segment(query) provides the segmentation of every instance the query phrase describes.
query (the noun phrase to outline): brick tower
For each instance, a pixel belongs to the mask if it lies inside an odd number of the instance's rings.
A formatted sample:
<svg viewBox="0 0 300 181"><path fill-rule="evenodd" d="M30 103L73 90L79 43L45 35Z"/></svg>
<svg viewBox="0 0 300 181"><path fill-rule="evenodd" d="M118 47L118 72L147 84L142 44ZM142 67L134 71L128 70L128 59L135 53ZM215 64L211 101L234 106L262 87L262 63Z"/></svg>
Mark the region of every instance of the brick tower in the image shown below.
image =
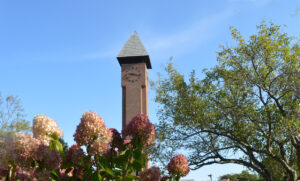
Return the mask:
<svg viewBox="0 0 300 181"><path fill-rule="evenodd" d="M136 114L144 114L148 115L148 74L147 69L151 69L151 64L149 56L136 32L134 32L124 46L118 55L117 58L121 67L121 72L122 100L122 130L127 125Z"/></svg>

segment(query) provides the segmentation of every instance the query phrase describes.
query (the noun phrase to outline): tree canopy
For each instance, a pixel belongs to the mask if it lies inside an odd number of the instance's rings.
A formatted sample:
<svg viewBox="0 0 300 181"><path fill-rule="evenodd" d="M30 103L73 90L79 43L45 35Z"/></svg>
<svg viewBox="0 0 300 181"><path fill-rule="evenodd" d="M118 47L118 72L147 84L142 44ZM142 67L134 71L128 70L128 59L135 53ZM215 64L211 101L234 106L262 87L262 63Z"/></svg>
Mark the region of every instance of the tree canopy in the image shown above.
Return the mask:
<svg viewBox="0 0 300 181"><path fill-rule="evenodd" d="M300 75L299 71L300 63L300 47L297 40L282 32L280 26L264 23L257 26L258 32L245 40L237 29L231 28L232 37L236 44L230 47L221 46L221 50L217 55L218 65L204 72L205 76L202 80L196 77L195 71L191 72L188 79L182 74L177 71L171 62L166 68L167 76L161 78L153 85L157 92L156 101L160 104L159 115L160 121L157 126L158 147L166 147L167 151L178 150L188 152L190 166L194 169L198 169L206 165L234 163L242 165L256 172L267 181L276 180L271 175L272 170L268 162L278 165L290 180L295 181L299 175L297 173L300 166L299 88ZM163 158L160 153L165 153L164 150L156 153L153 159L157 160Z"/></svg>

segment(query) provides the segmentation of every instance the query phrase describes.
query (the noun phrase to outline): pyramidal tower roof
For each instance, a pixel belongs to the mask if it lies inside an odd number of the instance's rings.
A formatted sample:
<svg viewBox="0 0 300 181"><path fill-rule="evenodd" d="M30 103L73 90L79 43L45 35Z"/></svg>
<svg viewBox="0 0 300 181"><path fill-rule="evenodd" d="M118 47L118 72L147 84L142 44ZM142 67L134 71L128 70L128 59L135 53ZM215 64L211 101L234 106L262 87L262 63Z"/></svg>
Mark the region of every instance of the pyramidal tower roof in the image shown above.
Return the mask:
<svg viewBox="0 0 300 181"><path fill-rule="evenodd" d="M135 30L134 32L130 37L120 52L117 57L121 57L138 56L147 56L148 54L145 49L139 37L136 32Z"/></svg>
<svg viewBox="0 0 300 181"><path fill-rule="evenodd" d="M117 58L120 64L125 64L142 63L146 63L148 69L151 69L151 65L149 56L142 43L139 37L136 32L135 30L134 32L130 37L118 55Z"/></svg>

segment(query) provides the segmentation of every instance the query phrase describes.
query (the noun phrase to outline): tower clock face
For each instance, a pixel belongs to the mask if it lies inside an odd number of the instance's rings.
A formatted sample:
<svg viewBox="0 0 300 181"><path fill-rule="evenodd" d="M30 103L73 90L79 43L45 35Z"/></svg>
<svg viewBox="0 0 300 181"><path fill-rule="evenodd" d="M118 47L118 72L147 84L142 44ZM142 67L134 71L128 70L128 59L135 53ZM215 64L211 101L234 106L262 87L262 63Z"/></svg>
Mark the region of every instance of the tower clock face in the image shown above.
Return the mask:
<svg viewBox="0 0 300 181"><path fill-rule="evenodd" d="M129 68L130 69L125 70L125 74L123 78L123 80L125 80L129 82L137 82L141 76L141 72L137 67L133 66Z"/></svg>

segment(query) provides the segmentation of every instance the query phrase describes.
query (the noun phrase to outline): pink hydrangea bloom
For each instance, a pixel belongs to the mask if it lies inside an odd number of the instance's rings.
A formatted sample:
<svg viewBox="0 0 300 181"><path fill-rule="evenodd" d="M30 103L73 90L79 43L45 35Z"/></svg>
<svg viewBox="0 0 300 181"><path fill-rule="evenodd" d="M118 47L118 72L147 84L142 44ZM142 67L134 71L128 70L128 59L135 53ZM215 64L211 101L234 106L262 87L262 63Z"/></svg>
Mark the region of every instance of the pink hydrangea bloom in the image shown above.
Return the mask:
<svg viewBox="0 0 300 181"><path fill-rule="evenodd" d="M93 147L99 147L99 143L102 142L106 144L110 143L112 139L112 132L108 129L106 127L104 121L97 113L93 112L85 112L82 117L80 123L77 127L76 131L74 135L74 139L79 146L86 145L90 144L95 138L97 141Z"/></svg>
<svg viewBox="0 0 300 181"><path fill-rule="evenodd" d="M41 135L34 137L36 138L42 142L42 144L47 145L45 146L49 146L51 139L52 138L48 136L50 135Z"/></svg>
<svg viewBox="0 0 300 181"><path fill-rule="evenodd" d="M176 175L185 176L189 173L190 169L188 165L188 162L185 156L181 154L179 154L171 159L167 167L170 174L172 175Z"/></svg>
<svg viewBox="0 0 300 181"><path fill-rule="evenodd" d="M45 145L40 145L39 150L38 148L37 158L38 160L43 162L47 168L55 170L59 168L62 162L62 159L60 155L55 151L50 149Z"/></svg>
<svg viewBox="0 0 300 181"><path fill-rule="evenodd" d="M87 150L90 155L97 155L101 156L109 150L109 143L108 143L104 140L100 138L99 138L95 140L89 145L88 150Z"/></svg>
<svg viewBox="0 0 300 181"><path fill-rule="evenodd" d="M142 171L140 175L141 181L160 181L160 169L157 167L152 167L148 169L146 169L143 171Z"/></svg>
<svg viewBox="0 0 300 181"><path fill-rule="evenodd" d="M130 143L132 141L128 139L124 140L123 143L124 145Z"/></svg>
<svg viewBox="0 0 300 181"><path fill-rule="evenodd" d="M83 178L84 174L84 169L83 168L79 168L75 171L78 171L76 173L76 177L80 178L81 180Z"/></svg>
<svg viewBox="0 0 300 181"><path fill-rule="evenodd" d="M116 150L112 149L110 149L106 152L105 156L111 158L109 157L118 156L120 155L120 152Z"/></svg>
<svg viewBox="0 0 300 181"><path fill-rule="evenodd" d="M48 137L54 134L59 137L63 137L63 133L61 129L58 126L55 120L52 119L44 115L38 115L34 117L33 124L33 133L34 137L39 139L40 140L46 145L48 146L51 139Z"/></svg>
<svg viewBox="0 0 300 181"><path fill-rule="evenodd" d="M112 128L110 128L110 129L112 133L112 140L111 144L112 148L118 148L119 150L122 149L123 145L123 139L122 139L120 134L116 129Z"/></svg>
<svg viewBox="0 0 300 181"><path fill-rule="evenodd" d="M0 178L7 176L9 172L9 170L7 169L0 168Z"/></svg>
<svg viewBox="0 0 300 181"><path fill-rule="evenodd" d="M49 180L50 176L50 172L48 170L44 170L42 171L36 172L36 176L39 181L49 181L50 179Z"/></svg>
<svg viewBox="0 0 300 181"><path fill-rule="evenodd" d="M66 174L66 169L61 169L59 170L60 174L60 175L64 181L65 180L66 180L73 176L74 168L73 168L67 173Z"/></svg>
<svg viewBox="0 0 300 181"><path fill-rule="evenodd" d="M135 139L138 137L140 138L142 144L145 145L150 145L154 143L155 139L155 132L154 125L151 123L150 122L147 115L142 114L138 114L130 121L126 127L122 132L122 135L125 137L131 136L134 140Z"/></svg>
<svg viewBox="0 0 300 181"><path fill-rule="evenodd" d="M123 141L123 145L127 145L126 144L131 143L131 140L127 139ZM132 146L134 145L130 144L128 146L129 149L132 149L134 147Z"/></svg>
<svg viewBox="0 0 300 181"><path fill-rule="evenodd" d="M78 145L74 144L73 144L69 149L66 154L66 160L71 162L72 163L76 165L81 165L81 163L82 163L85 156L83 149Z"/></svg>
<svg viewBox="0 0 300 181"><path fill-rule="evenodd" d="M8 162L12 160L12 155L13 147L12 142L13 142L11 137L7 137L9 138L4 138L1 143L2 144L4 145L0 146L0 168L3 172L3 170L7 170L9 169L8 164L9 166ZM1 171L0 173L1 175Z"/></svg>
<svg viewBox="0 0 300 181"><path fill-rule="evenodd" d="M38 139L32 137L32 135L23 133L17 133L10 139L6 139L5 146L6 152L5 157L6 155L6 160L10 160L14 162L16 164L23 167L30 167L33 160L34 161L35 160L38 149L41 143Z"/></svg>
<svg viewBox="0 0 300 181"><path fill-rule="evenodd" d="M20 181L37 181L37 179L35 175L35 170L30 168L20 168L18 169L16 174L18 179L20 179Z"/></svg>

